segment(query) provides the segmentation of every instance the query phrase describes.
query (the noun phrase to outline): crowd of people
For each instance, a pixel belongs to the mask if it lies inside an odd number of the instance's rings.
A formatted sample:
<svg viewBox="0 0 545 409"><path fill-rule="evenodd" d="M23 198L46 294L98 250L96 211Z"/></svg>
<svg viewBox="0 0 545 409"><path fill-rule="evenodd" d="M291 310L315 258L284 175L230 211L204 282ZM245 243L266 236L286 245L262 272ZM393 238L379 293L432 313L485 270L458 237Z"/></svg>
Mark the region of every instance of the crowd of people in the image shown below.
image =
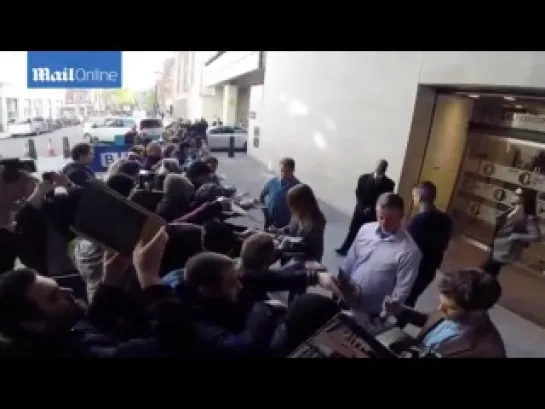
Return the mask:
<svg viewBox="0 0 545 409"><path fill-rule="evenodd" d="M442 273L439 282L439 309L429 315L413 310L419 296L434 281L452 234L452 222L449 216L435 207L436 186L427 180L413 188L413 200L419 211L403 226L405 203L394 191L394 182L386 176L388 161L380 160L374 172L360 176L356 191L356 206L345 242L335 251L344 258L338 272L328 272L321 263L327 222L311 187L297 180L293 158L281 159L279 176L268 181L256 201L241 201L216 173L220 162L197 145L205 131L181 129L163 146L158 142L134 140L130 156L111 164L104 181L108 188L165 221L152 238L140 239L131 257L121 255L90 239L76 236L71 227L82 191L97 177L89 167L93 157L93 146L82 142L72 148L72 162L59 173L49 172L40 180L12 165L0 164L0 208L3 226L0 230L0 356L61 357L285 357L337 313L347 309L376 322L392 316L403 329L409 322L422 328L420 335L405 342L421 343L444 357L505 357L504 341L487 314L502 294L496 275L501 267L514 258L521 247L538 236L531 212L523 194L498 230L498 244L484 267ZM265 217L263 229L251 229L235 222L243 210L260 206ZM306 291L311 286L320 286L328 296ZM280 302L273 294L289 292L288 302ZM71 271L70 282L54 278Z"/></svg>

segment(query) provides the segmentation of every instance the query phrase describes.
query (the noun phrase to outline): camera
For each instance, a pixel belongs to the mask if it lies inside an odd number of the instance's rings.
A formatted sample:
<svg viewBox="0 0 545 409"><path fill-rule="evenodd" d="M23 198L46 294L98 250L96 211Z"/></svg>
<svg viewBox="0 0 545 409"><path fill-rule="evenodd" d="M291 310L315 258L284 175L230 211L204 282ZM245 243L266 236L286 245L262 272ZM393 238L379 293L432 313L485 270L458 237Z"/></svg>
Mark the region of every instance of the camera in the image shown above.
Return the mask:
<svg viewBox="0 0 545 409"><path fill-rule="evenodd" d="M1 177L4 183L12 183L18 180L20 171L25 171L29 173L35 173L37 170L36 165L34 160L28 159L22 160L18 158L7 158L3 159L0 159L0 166L3 168L1 172Z"/></svg>

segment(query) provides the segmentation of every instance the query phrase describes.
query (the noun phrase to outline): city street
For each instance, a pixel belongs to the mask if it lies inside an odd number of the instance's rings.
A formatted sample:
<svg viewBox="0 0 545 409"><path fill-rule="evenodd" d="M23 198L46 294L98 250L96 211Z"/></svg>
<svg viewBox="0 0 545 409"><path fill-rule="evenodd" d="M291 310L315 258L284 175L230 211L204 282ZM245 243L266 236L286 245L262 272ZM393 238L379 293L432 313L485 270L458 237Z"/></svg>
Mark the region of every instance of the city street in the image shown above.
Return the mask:
<svg viewBox="0 0 545 409"><path fill-rule="evenodd" d="M62 156L63 152L62 147L62 140L65 136L69 138L70 146L73 146L74 144L83 140L82 126L74 126L35 136L0 139L0 154L3 158L16 157L22 158L25 149L25 145L28 139L33 139L35 143L38 160L37 166L40 172L40 157L48 157L48 141L51 140L51 144L57 156Z"/></svg>

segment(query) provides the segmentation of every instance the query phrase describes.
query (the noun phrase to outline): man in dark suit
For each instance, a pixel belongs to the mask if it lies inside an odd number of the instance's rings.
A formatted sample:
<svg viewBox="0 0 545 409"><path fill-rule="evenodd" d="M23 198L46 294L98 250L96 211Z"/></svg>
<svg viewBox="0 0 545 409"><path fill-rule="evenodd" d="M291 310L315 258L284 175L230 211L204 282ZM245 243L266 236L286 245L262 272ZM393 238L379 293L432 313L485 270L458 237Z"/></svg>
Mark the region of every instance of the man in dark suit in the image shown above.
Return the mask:
<svg viewBox="0 0 545 409"><path fill-rule="evenodd" d="M417 278L414 283L410 294L404 303L410 307L414 307L418 298L435 278L437 269L441 266L444 253L448 246L452 233L452 222L450 217L445 213L435 207L434 203L436 196L436 187L431 181L423 181L414 187L413 192L413 204L418 207L419 211L409 222L407 226L407 230L410 234L422 253L422 257Z"/></svg>
<svg viewBox="0 0 545 409"><path fill-rule="evenodd" d="M384 193L394 191L395 183L385 175L388 167L388 162L384 159L380 159L374 172L361 175L357 181L356 195L357 201L347 235L341 247L335 250L339 255L344 256L346 255L362 225L369 222L376 221L376 212L375 208L378 197Z"/></svg>

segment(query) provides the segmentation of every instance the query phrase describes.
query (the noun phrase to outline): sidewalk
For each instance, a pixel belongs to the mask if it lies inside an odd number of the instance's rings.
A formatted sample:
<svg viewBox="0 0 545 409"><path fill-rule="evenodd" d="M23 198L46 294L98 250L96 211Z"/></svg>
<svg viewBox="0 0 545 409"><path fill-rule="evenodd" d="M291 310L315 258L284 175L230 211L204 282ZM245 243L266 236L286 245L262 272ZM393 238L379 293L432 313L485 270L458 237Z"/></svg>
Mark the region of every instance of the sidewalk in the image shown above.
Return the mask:
<svg viewBox="0 0 545 409"><path fill-rule="evenodd" d="M509 357L525 357L530 358L545 357L545 329L538 326L516 315L502 307L496 305L491 313L493 320L503 336ZM237 153L234 159L229 158L223 153L214 153L220 162L218 173L227 177L228 183L237 187L239 191L244 191L255 197L259 194L266 180L272 176L266 168L252 158L244 154ZM350 215L341 213L327 205L320 203L322 209L328 221L325 240L324 264L332 271L336 271L341 260L333 251L344 238L349 223ZM423 311L431 311L436 308L438 295L436 287L432 285L423 295L417 304L417 308ZM262 226L262 215L257 211L250 212L257 220L248 221L249 226Z"/></svg>

